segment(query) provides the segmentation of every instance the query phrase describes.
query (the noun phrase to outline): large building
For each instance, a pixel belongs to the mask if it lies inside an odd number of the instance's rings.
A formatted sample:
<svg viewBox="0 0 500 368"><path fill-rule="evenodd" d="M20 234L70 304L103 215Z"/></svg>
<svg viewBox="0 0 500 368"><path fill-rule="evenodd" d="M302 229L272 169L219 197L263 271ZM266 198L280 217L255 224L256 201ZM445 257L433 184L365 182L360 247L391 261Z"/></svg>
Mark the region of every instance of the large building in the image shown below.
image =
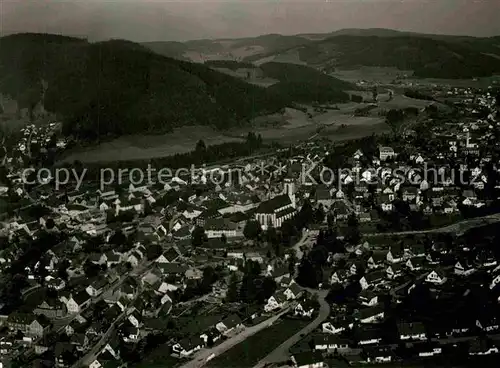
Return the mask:
<svg viewBox="0 0 500 368"><path fill-rule="evenodd" d="M260 204L255 213L255 219L261 224L263 231L270 227L280 228L283 222L293 217L296 214L295 205L289 195L285 194L282 194Z"/></svg>

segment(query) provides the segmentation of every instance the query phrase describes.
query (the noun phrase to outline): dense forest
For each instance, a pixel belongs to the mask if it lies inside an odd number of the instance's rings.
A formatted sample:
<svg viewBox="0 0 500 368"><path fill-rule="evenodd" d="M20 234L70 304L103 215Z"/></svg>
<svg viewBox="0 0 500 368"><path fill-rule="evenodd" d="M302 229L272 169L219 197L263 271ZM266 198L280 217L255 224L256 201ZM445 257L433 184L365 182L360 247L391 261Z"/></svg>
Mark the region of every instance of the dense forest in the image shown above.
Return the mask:
<svg viewBox="0 0 500 368"><path fill-rule="evenodd" d="M298 49L300 60L310 65L319 65L328 64L333 58L335 66L352 68L359 66L396 67L401 70L414 70L414 76L434 78L467 78L489 76L500 72L500 60L494 57L481 52L473 41L467 41L470 43L451 42L425 37L410 36L392 37L360 36L346 36L333 37L317 42L311 43Z"/></svg>

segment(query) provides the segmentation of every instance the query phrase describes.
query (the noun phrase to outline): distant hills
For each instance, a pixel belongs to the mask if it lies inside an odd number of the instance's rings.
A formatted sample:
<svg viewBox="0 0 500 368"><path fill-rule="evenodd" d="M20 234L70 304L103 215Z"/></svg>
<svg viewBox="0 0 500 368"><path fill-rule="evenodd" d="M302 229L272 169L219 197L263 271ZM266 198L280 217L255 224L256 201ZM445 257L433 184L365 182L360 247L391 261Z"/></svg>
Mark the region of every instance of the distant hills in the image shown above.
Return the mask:
<svg viewBox="0 0 500 368"><path fill-rule="evenodd" d="M144 45L156 52L169 56L182 58L200 62L213 59L225 59L249 62L272 61L282 59L284 55L298 56L297 62L330 71L336 68L355 68L359 66L372 66L395 67L404 70L413 70L416 77L447 78L465 78L489 76L500 72L500 37L476 38L478 37L423 34L385 29L344 29L326 34L305 34L293 36L285 36L273 34L251 38L232 40L212 40L192 41L181 44L177 43L152 43Z"/></svg>
<svg viewBox="0 0 500 368"><path fill-rule="evenodd" d="M383 29L360 30L352 29L338 31L328 34L308 34L293 36L271 35L233 40L199 40L184 42L157 42L141 44L120 40L92 43L76 38L43 34L18 34L0 38L0 92L15 99L19 106L33 108L41 102L45 110L63 117L65 133L84 138L104 139L127 134L168 132L176 127L190 125L207 125L222 129L246 124L256 117L277 112L299 104L344 102L349 98L346 92L357 87L326 74L338 68L356 68L360 66L390 66L413 71L417 77L468 78L500 74L500 37L482 38L417 34ZM277 82L265 88L252 84L249 77L243 78L239 72L245 69L258 71L259 75ZM224 73L221 69L229 69L235 73Z"/></svg>
<svg viewBox="0 0 500 368"><path fill-rule="evenodd" d="M95 139L138 133L157 133L170 131L175 127L189 125L209 125L222 129L246 123L255 117L279 111L298 102L340 102L349 98L342 90L350 85L311 69L316 81L325 78L321 85L299 76L310 68L298 70L292 65L288 71L280 71L271 65L267 66L267 73L283 81L268 89L256 86L203 65L162 56L141 45L132 42L118 40L96 43L89 43L81 39L43 34L18 34L0 38L0 92L12 96L22 106L32 108L42 100L45 109L63 117L65 132L82 138ZM199 47L204 46L201 41L195 44Z"/></svg>

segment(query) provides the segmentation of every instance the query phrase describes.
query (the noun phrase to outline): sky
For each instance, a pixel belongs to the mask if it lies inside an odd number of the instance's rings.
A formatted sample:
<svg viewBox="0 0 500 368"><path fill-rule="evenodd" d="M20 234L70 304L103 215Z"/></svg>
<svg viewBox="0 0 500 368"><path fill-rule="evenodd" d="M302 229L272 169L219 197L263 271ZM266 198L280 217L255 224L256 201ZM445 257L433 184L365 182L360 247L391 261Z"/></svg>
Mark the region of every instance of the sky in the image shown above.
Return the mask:
<svg viewBox="0 0 500 368"><path fill-rule="evenodd" d="M21 32L37 32L61 34L84 37L95 40L118 38L139 42L152 41L183 41L191 39L248 37L272 33L289 34L312 33L325 33L345 28L388 28L415 32L480 36L500 35L500 0L0 0L0 31L2 35Z"/></svg>

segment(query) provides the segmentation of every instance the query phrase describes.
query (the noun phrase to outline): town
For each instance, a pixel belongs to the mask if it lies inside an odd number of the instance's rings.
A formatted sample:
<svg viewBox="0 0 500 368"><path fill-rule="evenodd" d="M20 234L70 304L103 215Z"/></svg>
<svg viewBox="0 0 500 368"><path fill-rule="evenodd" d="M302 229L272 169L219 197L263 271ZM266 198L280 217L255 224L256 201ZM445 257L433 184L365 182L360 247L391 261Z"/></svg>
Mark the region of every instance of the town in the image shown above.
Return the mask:
<svg viewBox="0 0 500 368"><path fill-rule="evenodd" d="M499 139L500 133L499 104L492 89L441 87L428 90L435 102L447 99L448 105L436 102L422 109L411 108L388 111L387 120L392 132L334 144L321 135L289 146L277 146L260 157L240 157L228 163L208 165L186 175L174 176L164 183L133 183L129 178L104 186L94 181L55 183L49 172L41 181L34 168L55 158L69 143L60 133L59 123L26 126L13 144L2 143L3 158L0 175L1 241L0 358L4 367L199 367L333 367L406 362L432 362L486 359L500 352L500 270L498 245L500 224ZM199 142L195 150L204 151L204 142Z"/></svg>

